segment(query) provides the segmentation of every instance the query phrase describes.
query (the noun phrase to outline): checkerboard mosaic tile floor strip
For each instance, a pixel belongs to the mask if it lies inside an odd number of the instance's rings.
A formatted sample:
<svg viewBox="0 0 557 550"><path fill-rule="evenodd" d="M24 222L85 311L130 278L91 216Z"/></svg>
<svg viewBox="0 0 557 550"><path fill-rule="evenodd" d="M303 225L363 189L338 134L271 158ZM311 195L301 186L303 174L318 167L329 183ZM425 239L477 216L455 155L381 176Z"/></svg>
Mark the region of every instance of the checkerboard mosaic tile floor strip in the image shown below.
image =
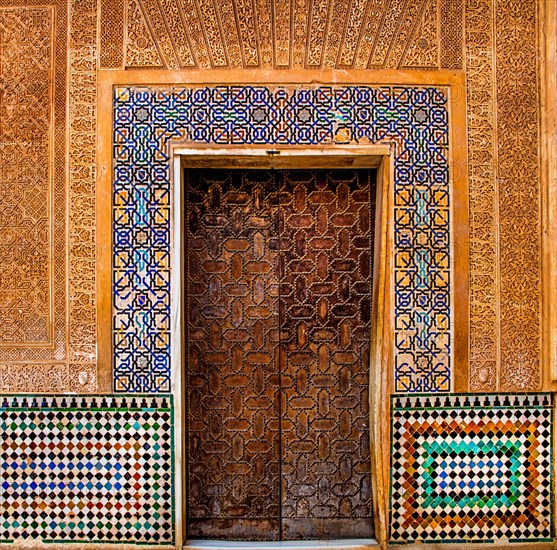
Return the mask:
<svg viewBox="0 0 557 550"><path fill-rule="evenodd" d="M391 411L392 431L390 541L399 543L415 541L431 542L480 541L486 542L507 539L512 542L552 540L553 534L552 473L552 403L550 394L530 394L526 395L493 395L407 396L393 397Z"/></svg>
<svg viewBox="0 0 557 550"><path fill-rule="evenodd" d="M173 420L171 396L89 396L85 397L35 396L0 396L0 430L2 434L0 460L0 542L32 540L48 542L92 542L172 544L174 539L173 483Z"/></svg>

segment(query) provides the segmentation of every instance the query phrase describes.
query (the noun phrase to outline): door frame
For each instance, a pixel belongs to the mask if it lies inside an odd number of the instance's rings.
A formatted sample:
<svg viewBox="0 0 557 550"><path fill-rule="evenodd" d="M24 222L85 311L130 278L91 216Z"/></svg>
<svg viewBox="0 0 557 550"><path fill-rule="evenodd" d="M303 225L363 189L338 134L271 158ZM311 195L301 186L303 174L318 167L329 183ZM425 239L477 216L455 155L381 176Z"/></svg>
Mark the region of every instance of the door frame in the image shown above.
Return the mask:
<svg viewBox="0 0 557 550"><path fill-rule="evenodd" d="M447 94L449 144L448 157L451 200L450 260L453 282L451 288L452 392L468 392L470 344L469 339L469 234L466 95L466 80L464 72L445 70L366 70L302 69L294 71L251 69L233 70L127 70L99 69L98 74L96 172L95 204L96 238L96 295L97 386L100 393L112 393L114 388L113 356L113 265L114 151L115 93L128 87L177 86L181 87L256 84L263 86L285 86L342 85L432 87L442 87ZM385 384L378 396L372 394L372 429L378 443L373 456L379 467L373 471L374 489L383 493L375 501L379 511L376 516L376 536L382 547L387 549L390 445L389 438L389 404L387 398L392 393L393 345L392 318L388 317L372 334L373 357L381 367L372 376ZM177 417L180 422L176 427L175 548L182 549L183 531L183 490L181 486L182 468L181 464L182 436L180 432L182 408L181 358L173 345L171 368L178 378L173 380L171 390L178 402ZM381 225L381 265L374 289L374 296L384 296L380 304L375 299L374 314L392 312L393 272L393 229L386 219ZM377 184L383 191L381 212L393 216L393 157L391 153L383 155ZM175 169L178 156L169 151L168 164L170 180L180 181L181 171ZM172 318L172 336L179 319ZM203 150L219 148L204 143ZM171 220L171 240L176 225ZM303 150L306 145L296 145ZM337 150L347 147L338 145Z"/></svg>
<svg viewBox="0 0 557 550"><path fill-rule="evenodd" d="M318 168L377 169L372 296L372 317L370 341L370 438L374 528L376 540L382 547L386 547L388 514L390 437L389 430L389 397L392 380L392 336L394 332L394 315L392 306L394 287L393 251L394 220L393 157L394 143L382 142L367 146L339 146L335 145L316 147L282 146L273 148L252 146L184 146L177 144L171 145L172 165L171 248L174 252L171 268L171 367L175 408L175 442L179 453L175 462L176 536L176 548L182 548L186 541L186 523L185 462L186 458L185 417L185 378L183 370L185 364L184 315L185 278L184 273L185 250L183 234L184 224L184 210L182 206L184 194L184 170L188 168L275 168L314 169ZM369 541L368 548L379 546Z"/></svg>

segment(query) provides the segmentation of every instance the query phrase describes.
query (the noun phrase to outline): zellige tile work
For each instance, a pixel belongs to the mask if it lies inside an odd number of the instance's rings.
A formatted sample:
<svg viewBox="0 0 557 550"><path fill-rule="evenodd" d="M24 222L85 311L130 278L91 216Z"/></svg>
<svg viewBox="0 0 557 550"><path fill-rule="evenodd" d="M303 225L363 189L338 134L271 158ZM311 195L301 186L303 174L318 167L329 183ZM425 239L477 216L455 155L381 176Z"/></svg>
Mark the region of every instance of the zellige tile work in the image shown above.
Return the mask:
<svg viewBox="0 0 557 550"><path fill-rule="evenodd" d="M493 395L393 396L392 401L392 434L390 532L390 542L400 543L416 541L433 542L478 541L547 541L553 538L552 461L552 398L550 394Z"/></svg>
<svg viewBox="0 0 557 550"><path fill-rule="evenodd" d="M172 396L22 396L4 396L0 398L0 411L2 439L0 445L0 543L32 541L55 542L91 542L173 544L174 537Z"/></svg>
<svg viewBox="0 0 557 550"><path fill-rule="evenodd" d="M113 249L115 389L127 392L168 392L170 387L170 220L171 214L170 143L302 145L391 143L394 151L395 196L394 200L395 246L395 390L401 392L438 392L451 390L451 310L449 142L447 89L441 87L381 86L327 86L300 88L253 86L219 86L215 87L118 87L114 89L114 132L113 136L114 172Z"/></svg>

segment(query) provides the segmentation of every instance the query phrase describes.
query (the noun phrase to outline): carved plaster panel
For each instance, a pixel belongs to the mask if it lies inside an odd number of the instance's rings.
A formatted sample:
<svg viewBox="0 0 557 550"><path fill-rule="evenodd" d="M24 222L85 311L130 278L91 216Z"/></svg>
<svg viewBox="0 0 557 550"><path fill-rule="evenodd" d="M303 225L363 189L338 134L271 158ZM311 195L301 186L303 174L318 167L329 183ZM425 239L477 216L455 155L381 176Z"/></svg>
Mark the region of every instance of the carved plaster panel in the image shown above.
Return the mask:
<svg viewBox="0 0 557 550"><path fill-rule="evenodd" d="M68 337L70 386L73 391L92 391L92 380L96 379L95 369L96 353L96 292L95 271L96 265L95 212L96 144L96 100L97 39L96 35L97 13L97 0L92 0L71 1L71 29L69 59L69 158L70 166L68 186L69 214L69 271L68 275L69 291L69 333ZM89 372L88 379L83 383L81 372ZM78 385L71 382L77 379Z"/></svg>
<svg viewBox="0 0 557 550"><path fill-rule="evenodd" d="M470 241L471 337L470 390L537 390L541 383L540 360L541 285L540 276L540 195L538 163L538 98L536 1L474 0L466 3L466 63L467 79L470 206Z"/></svg>
<svg viewBox="0 0 557 550"><path fill-rule="evenodd" d="M537 0L497 0L495 12L497 123L500 241L500 283L501 361L500 390L531 390L540 387L540 360L541 282L539 158L538 154L539 140L538 116L539 96L538 89Z"/></svg>
<svg viewBox="0 0 557 550"><path fill-rule="evenodd" d="M56 121L63 129L64 115L64 90L55 90L54 65L54 7L0 7L0 72L2 79L0 94L0 325L0 356L1 360L62 359L65 326L64 311L65 292L63 284L55 285L56 277L63 282L64 266L64 200L59 197L64 188L64 167L57 164L64 147L63 140L56 140ZM56 112L55 96L62 108ZM55 92L62 92L59 99Z"/></svg>
<svg viewBox="0 0 557 550"><path fill-rule="evenodd" d="M463 0L288 0L102 0L100 64L104 68L366 68L463 69Z"/></svg>
<svg viewBox="0 0 557 550"><path fill-rule="evenodd" d="M496 392L498 385L499 343L498 225L498 189L495 132L495 80L493 0L476 0L467 4L466 13L466 64L468 119L468 142L470 221L470 313L471 317L470 336L470 389Z"/></svg>
<svg viewBox="0 0 557 550"><path fill-rule="evenodd" d="M69 10L66 0L56 0L46 4L36 0L30 2L3 0L0 4L0 71L2 82L0 93L0 280L0 391L36 392L97 391L95 295L95 196L96 12L96 0L72 2ZM68 44L67 39L68 25L73 29Z"/></svg>

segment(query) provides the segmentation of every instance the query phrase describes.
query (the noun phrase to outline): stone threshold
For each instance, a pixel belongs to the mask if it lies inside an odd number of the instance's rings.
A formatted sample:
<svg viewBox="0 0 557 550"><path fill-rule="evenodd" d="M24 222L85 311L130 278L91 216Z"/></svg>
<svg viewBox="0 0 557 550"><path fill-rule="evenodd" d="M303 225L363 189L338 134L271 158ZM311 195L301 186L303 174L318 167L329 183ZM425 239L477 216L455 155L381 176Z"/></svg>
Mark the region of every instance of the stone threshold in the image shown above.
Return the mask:
<svg viewBox="0 0 557 550"><path fill-rule="evenodd" d="M297 541L271 541L255 542L204 540L194 540L186 542L183 547L184 550L316 550L320 549L333 550L364 550L372 548L380 548L379 543L374 539L343 539L341 540Z"/></svg>

